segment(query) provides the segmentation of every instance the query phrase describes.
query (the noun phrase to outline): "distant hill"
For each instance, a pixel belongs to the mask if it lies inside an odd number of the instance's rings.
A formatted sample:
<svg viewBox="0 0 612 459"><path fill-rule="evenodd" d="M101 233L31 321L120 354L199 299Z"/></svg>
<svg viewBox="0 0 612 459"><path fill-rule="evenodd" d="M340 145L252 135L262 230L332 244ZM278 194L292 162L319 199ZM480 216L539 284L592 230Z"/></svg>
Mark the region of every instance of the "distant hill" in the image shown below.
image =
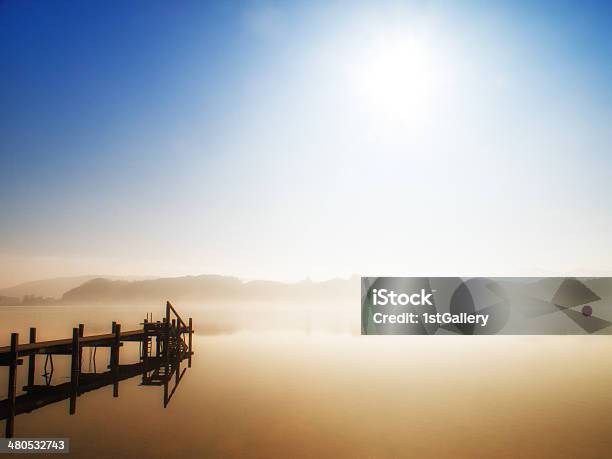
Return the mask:
<svg viewBox="0 0 612 459"><path fill-rule="evenodd" d="M110 279L143 279L143 277L124 277L112 276L90 275L82 275L84 276L66 277L62 277L32 281L23 283L10 287L0 289L0 296L17 298L20 300L26 295L38 297L53 298L59 299L66 292L92 279L103 277Z"/></svg>
<svg viewBox="0 0 612 459"><path fill-rule="evenodd" d="M89 275L91 276L62 277L26 282L11 287L0 289L0 295L10 297L15 297L20 299L26 295L32 295L46 297L60 298L67 291L82 284L87 281L100 276Z"/></svg>
<svg viewBox="0 0 612 459"><path fill-rule="evenodd" d="M305 281L291 284L271 281L254 281L244 282L237 278L217 275L202 275L134 281L112 280L104 278L91 279L63 294L62 303L110 303L123 302L138 303L159 302L168 299L187 302L206 301L289 301L295 302L319 300L342 301L359 297L359 277L354 277L348 280L337 279L321 282Z"/></svg>
<svg viewBox="0 0 612 459"><path fill-rule="evenodd" d="M20 298L4 296L0 296L0 306L14 306L20 304L21 300Z"/></svg>

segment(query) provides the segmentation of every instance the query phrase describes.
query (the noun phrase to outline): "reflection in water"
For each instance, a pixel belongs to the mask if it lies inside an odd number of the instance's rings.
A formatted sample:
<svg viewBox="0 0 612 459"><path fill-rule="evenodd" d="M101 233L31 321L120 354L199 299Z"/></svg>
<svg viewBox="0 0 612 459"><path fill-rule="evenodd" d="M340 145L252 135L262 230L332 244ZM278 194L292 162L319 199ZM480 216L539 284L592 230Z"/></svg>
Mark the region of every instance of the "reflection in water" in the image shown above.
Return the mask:
<svg viewBox="0 0 612 459"><path fill-rule="evenodd" d="M78 398L77 416L67 416L67 400L17 417L16 435L24 437L70 437L71 456L81 459L146 457L150 459L220 457L362 458L375 457L463 458L486 457L506 458L527 457L550 458L609 457L612 446L612 366L609 362L612 346L610 336L572 336L550 337L524 336L456 337L356 336L318 332L284 331L245 331L229 334L193 335L198 354L166 409L163 405L161 391L141 386L141 376L120 382L120 398L112 399L112 384ZM43 339L66 337L69 318L92 317L87 330L98 333L109 329L110 320L121 320L127 329L136 328L134 310L104 309L86 305L78 308L24 309L17 324L15 309L0 309L0 345L8 342L8 332L15 330L27 336L27 325L37 325L45 332ZM68 382L70 357L54 357L54 382ZM122 363L136 362L139 354L139 343L127 343L121 352ZM202 331L208 320L207 309L189 311ZM98 370L109 363L108 349L98 349ZM19 381L27 381L27 364L19 367ZM37 384L45 384L41 376L44 357L40 356ZM6 387L6 370L0 369L0 390ZM84 351L84 366L88 367L89 350ZM47 328L52 320L57 320L57 328Z"/></svg>
<svg viewBox="0 0 612 459"><path fill-rule="evenodd" d="M26 393L16 397L15 415L32 412L32 411L60 401L70 399L70 414L76 414L76 397L112 384L114 397L119 397L119 382L142 375L142 386L163 386L163 403L166 408L188 368L181 368L181 362L189 358L187 353L172 355L167 362L165 358L157 357L149 358L146 364L141 362L113 367L107 372L99 373L80 373L78 385L75 390L71 382L67 382L53 385L52 380L53 372L43 375L47 378L45 385L24 386ZM9 399L0 401L0 420L9 420Z"/></svg>

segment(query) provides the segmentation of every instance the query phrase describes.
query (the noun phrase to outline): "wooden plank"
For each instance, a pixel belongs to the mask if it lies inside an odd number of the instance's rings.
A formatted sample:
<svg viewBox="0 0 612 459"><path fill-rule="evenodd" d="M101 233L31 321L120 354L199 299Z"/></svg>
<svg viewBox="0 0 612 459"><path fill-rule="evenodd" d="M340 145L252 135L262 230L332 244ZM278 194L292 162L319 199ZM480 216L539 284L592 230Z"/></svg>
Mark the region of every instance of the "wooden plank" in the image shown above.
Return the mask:
<svg viewBox="0 0 612 459"><path fill-rule="evenodd" d="M51 353L58 349L65 348L70 350L72 345L72 338L66 339L53 340L35 343L25 343L18 346L17 351L19 356L27 356L32 354ZM95 335L83 337L80 341L83 346L91 345L107 344L112 345L115 339L115 334L111 333L107 334ZM120 337L122 341L136 341L140 340L144 331L143 329L122 332ZM5 354L10 354L11 350L10 346L0 347L0 358Z"/></svg>

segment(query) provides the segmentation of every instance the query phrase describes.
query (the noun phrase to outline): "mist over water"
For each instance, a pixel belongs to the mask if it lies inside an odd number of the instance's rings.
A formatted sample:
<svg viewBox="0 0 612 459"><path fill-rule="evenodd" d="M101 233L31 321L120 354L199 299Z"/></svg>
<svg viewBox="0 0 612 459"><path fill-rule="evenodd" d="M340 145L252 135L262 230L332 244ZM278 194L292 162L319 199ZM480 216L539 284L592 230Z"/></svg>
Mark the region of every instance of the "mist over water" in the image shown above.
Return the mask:
<svg viewBox="0 0 612 459"><path fill-rule="evenodd" d="M281 318L271 325L246 327L228 320L225 328L214 324L215 308L178 307L181 314L195 318L194 359L166 410L161 387L140 386L140 377L120 382L119 398L112 398L112 385L79 396L76 415L69 417L67 400L15 418L16 437L71 437L71 448L76 457L290 457L476 457L578 457L604 457L611 447L612 366L607 363L612 352L612 342L605 336L518 337L514 336L361 336L333 321L326 327L299 327L298 321L281 326ZM136 328L145 311L161 312L162 306L137 308L78 306L0 308L1 344L7 344L9 331L19 331L23 343L29 326L37 326L39 339L68 338L72 326L85 322L85 334L109 332L111 320L118 320L126 330ZM54 383L69 381L69 357L56 357ZM139 345L131 342L121 349L121 363L137 362ZM244 304L235 316L250 321L262 310L252 305L250 314ZM98 371L105 371L108 355L101 350L97 357ZM25 385L27 365L19 367L18 389ZM0 386L5 392L7 371L0 371ZM41 378L43 357L37 357L37 378ZM85 371L88 367L89 357L87 349L82 359ZM296 316L308 316L305 309Z"/></svg>

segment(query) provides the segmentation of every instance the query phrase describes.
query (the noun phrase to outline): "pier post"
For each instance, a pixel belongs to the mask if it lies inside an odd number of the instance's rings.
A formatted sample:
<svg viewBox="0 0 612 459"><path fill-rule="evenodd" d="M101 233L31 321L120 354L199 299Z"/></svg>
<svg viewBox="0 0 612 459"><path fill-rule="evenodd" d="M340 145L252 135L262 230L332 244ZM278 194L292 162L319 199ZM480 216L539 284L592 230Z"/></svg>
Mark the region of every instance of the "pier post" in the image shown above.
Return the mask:
<svg viewBox="0 0 612 459"><path fill-rule="evenodd" d="M71 362L71 386L70 409L70 415L75 414L76 410L76 399L78 394L78 390L80 367L80 341L79 328L73 328L71 352L72 353Z"/></svg>
<svg viewBox="0 0 612 459"><path fill-rule="evenodd" d="M81 340L84 336L84 324L79 324L78 328L79 330L79 337ZM81 346L79 346L79 370L82 366L82 354L83 350Z"/></svg>
<svg viewBox="0 0 612 459"><path fill-rule="evenodd" d="M115 333L113 349L115 349L114 353L114 357L112 367L113 375L115 381L113 385L113 397L118 397L119 395L118 369L119 365L120 357L121 331L121 325L116 322L114 329L114 335Z"/></svg>
<svg viewBox="0 0 612 459"><path fill-rule="evenodd" d="M111 345L110 349L109 366L110 369L112 369L114 363L115 357L115 347ZM112 323L111 332L114 336L117 323L114 320Z"/></svg>
<svg viewBox="0 0 612 459"><path fill-rule="evenodd" d="M191 368L191 364L192 358L191 359L192 351L192 337L193 331L192 322L192 318L190 317L188 321L188 353L189 351L188 358L188 368Z"/></svg>
<svg viewBox="0 0 612 459"><path fill-rule="evenodd" d="M18 349L19 333L11 333L10 352L9 374L8 385L8 411L6 420L5 433L6 438L12 438L14 431L14 422L16 403L16 385L17 383L16 378L18 359Z"/></svg>
<svg viewBox="0 0 612 459"><path fill-rule="evenodd" d="M166 314L166 318L164 318L164 335L163 342L164 368L164 408L166 408L169 400L168 395L168 382L170 378L170 354L169 350L170 336L170 304L171 303L167 302Z"/></svg>
<svg viewBox="0 0 612 459"><path fill-rule="evenodd" d="M143 366L147 367L146 366L148 359L148 332L147 328L148 324L148 320L144 318L143 329L142 354L142 356Z"/></svg>
<svg viewBox="0 0 612 459"><path fill-rule="evenodd" d="M141 357L142 361L142 380L144 384L146 378L148 365L148 340L149 342L148 333L148 312L147 317L143 323L143 332L142 349L142 353Z"/></svg>
<svg viewBox="0 0 612 459"><path fill-rule="evenodd" d="M28 380L27 384L30 389L34 386L35 370L35 360L36 354L29 355L28 370ZM36 328L31 326L29 333L29 343L36 343Z"/></svg>
<svg viewBox="0 0 612 459"><path fill-rule="evenodd" d="M165 327L164 350L164 354L166 358L166 362L170 361L169 360L169 355L170 333L170 329L171 321L170 317L171 311L171 306L169 300L166 303L166 310Z"/></svg>

